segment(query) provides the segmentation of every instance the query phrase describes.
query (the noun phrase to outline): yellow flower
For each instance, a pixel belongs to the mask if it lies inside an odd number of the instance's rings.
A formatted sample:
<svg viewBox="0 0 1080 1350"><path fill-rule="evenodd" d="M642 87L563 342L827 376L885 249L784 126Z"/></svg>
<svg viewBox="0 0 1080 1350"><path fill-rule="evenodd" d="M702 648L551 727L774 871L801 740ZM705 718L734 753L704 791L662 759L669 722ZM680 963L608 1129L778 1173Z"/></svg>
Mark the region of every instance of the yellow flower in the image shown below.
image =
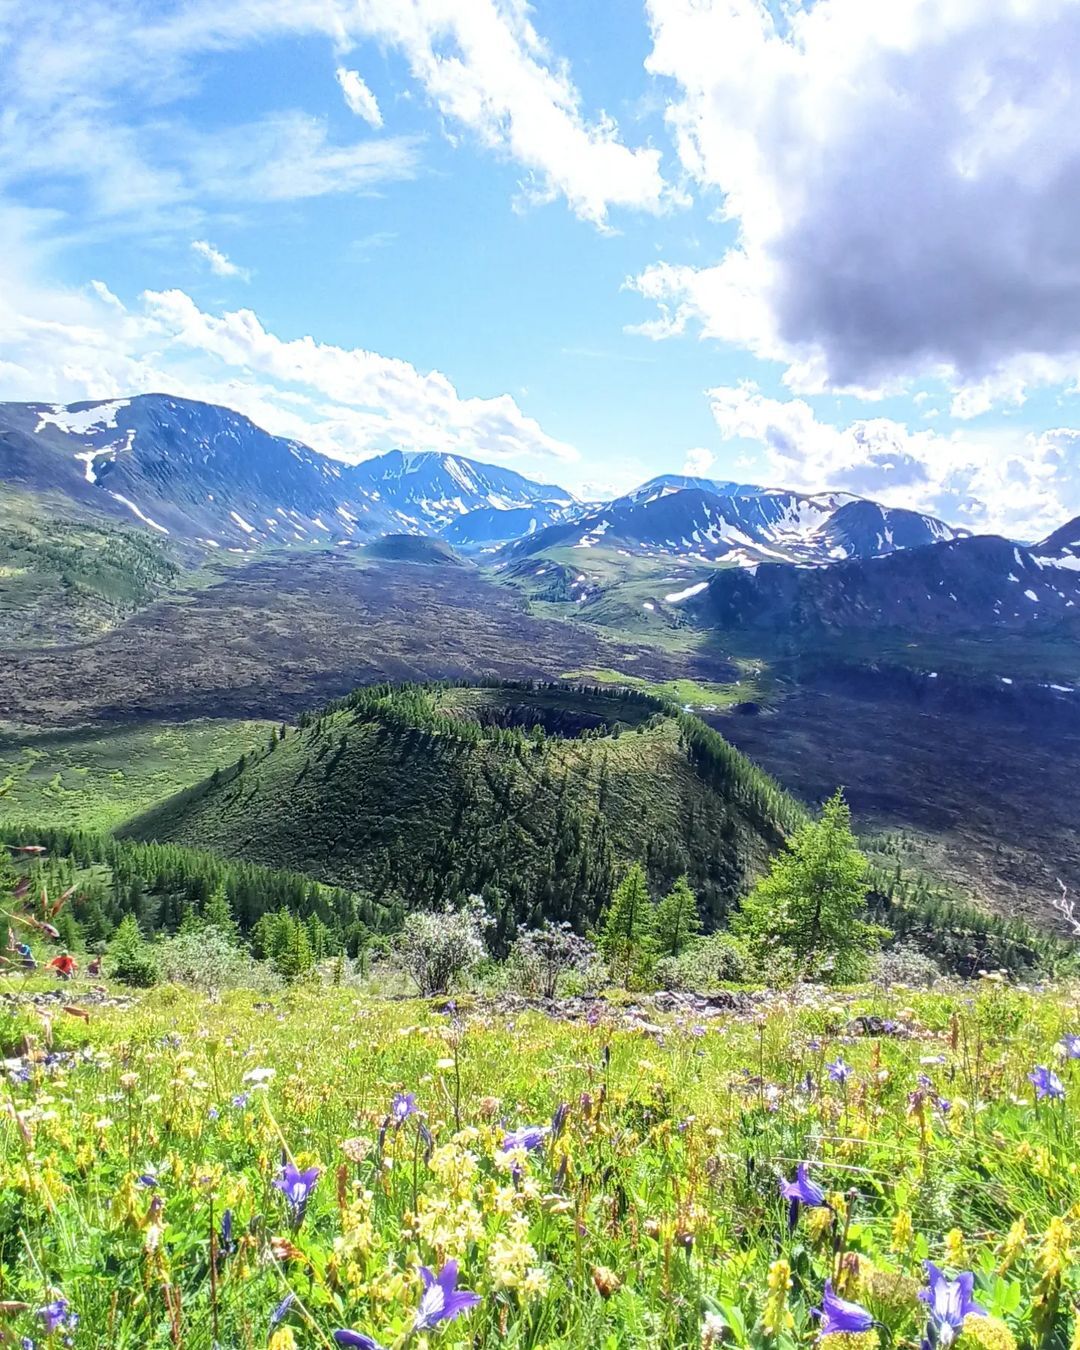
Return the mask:
<svg viewBox="0 0 1080 1350"><path fill-rule="evenodd" d="M287 1327L276 1329L270 1338L268 1350L296 1350L296 1341L292 1330Z"/></svg>
<svg viewBox="0 0 1080 1350"><path fill-rule="evenodd" d="M946 1234L944 1239L946 1263L955 1267L964 1267L969 1264L963 1231L955 1227Z"/></svg>
<svg viewBox="0 0 1080 1350"><path fill-rule="evenodd" d="M910 1250L914 1237L914 1230L912 1217L909 1211L904 1209L897 1212L892 1223L890 1246L893 1251L899 1255L904 1255Z"/></svg>
<svg viewBox="0 0 1080 1350"><path fill-rule="evenodd" d="M1025 1219L1021 1216L1013 1222L999 1249L1001 1257L1000 1274L1006 1273L1027 1245L1028 1237Z"/></svg>
<svg viewBox="0 0 1080 1350"><path fill-rule="evenodd" d="M958 1350L1016 1350L1017 1344L1014 1335L1004 1322L997 1318L968 1314L964 1319L963 1328L955 1343Z"/></svg>
<svg viewBox="0 0 1080 1350"><path fill-rule="evenodd" d="M835 1332L826 1334L819 1337L816 1343L817 1350L878 1350L880 1344L878 1334L876 1330L871 1329L863 1332Z"/></svg>
<svg viewBox="0 0 1080 1350"><path fill-rule="evenodd" d="M791 1270L788 1262L782 1258L775 1261L770 1265L767 1278L768 1291L762 1314L762 1323L765 1333L770 1336L775 1336L793 1326L793 1319L787 1304L788 1295L792 1287Z"/></svg>

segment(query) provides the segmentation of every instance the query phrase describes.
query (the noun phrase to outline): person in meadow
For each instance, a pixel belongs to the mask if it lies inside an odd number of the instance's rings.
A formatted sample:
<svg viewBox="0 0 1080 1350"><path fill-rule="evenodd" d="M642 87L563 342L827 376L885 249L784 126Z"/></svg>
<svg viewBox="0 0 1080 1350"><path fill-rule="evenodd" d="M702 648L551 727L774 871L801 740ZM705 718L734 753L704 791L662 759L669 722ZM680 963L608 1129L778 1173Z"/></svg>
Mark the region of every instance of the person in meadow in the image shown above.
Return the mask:
<svg viewBox="0 0 1080 1350"><path fill-rule="evenodd" d="M78 973L78 963L70 954L66 952L51 959L47 964L47 969L53 970L62 980L71 980Z"/></svg>

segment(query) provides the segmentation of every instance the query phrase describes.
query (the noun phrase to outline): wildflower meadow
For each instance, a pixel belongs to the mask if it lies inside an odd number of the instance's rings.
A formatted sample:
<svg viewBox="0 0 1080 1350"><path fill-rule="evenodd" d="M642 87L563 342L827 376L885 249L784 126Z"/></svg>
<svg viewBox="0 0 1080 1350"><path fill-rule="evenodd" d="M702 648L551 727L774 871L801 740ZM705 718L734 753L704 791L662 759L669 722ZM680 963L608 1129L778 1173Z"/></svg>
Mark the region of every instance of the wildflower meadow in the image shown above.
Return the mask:
<svg viewBox="0 0 1080 1350"><path fill-rule="evenodd" d="M952 992L778 996L753 1015L718 1012L700 1026L679 1015L629 1028L614 994L576 1022L534 1011L499 1013L483 1000L376 1000L346 989L295 986L267 997L235 990L212 1000L172 986L73 1005L67 991L0 1001L4 1062L0 1196L0 1343L29 1347L214 1348L375 1347L737 1347L974 1350L1080 1346L1080 1151L1080 1002L987 979Z"/></svg>

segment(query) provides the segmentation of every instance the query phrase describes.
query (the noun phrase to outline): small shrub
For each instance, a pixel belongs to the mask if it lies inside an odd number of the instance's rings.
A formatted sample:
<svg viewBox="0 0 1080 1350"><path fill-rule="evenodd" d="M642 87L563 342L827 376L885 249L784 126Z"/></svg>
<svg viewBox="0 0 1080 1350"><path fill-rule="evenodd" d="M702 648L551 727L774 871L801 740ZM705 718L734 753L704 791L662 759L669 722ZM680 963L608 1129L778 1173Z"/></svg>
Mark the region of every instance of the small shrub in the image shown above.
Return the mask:
<svg viewBox="0 0 1080 1350"><path fill-rule="evenodd" d="M225 989L250 988L263 992L280 987L281 980L268 964L256 962L247 950L238 946L217 927L210 926L197 933L180 934L162 944L156 951L162 978L168 982L187 985L212 993Z"/></svg>
<svg viewBox="0 0 1080 1350"><path fill-rule="evenodd" d="M537 928L520 932L511 952L510 962L522 988L543 998L552 999L557 993L562 977L573 973L584 974L596 958L596 949L589 940L575 933L567 923L555 924L546 922Z"/></svg>
<svg viewBox="0 0 1080 1350"><path fill-rule="evenodd" d="M747 977L747 960L745 952L738 940L727 934L716 934L693 943L681 956L664 958L657 963L655 975L659 986L667 990L693 992L707 992L726 982L740 982Z"/></svg>
<svg viewBox="0 0 1080 1350"><path fill-rule="evenodd" d="M873 982L888 988L895 984L917 987L931 987L941 976L941 969L934 960L913 944L900 942L877 953L872 974Z"/></svg>
<svg viewBox="0 0 1080 1350"><path fill-rule="evenodd" d="M393 947L395 963L416 985L421 997L428 997L447 993L454 983L470 972L487 954L483 935L488 920L479 897L473 895L462 909L412 913L408 915Z"/></svg>

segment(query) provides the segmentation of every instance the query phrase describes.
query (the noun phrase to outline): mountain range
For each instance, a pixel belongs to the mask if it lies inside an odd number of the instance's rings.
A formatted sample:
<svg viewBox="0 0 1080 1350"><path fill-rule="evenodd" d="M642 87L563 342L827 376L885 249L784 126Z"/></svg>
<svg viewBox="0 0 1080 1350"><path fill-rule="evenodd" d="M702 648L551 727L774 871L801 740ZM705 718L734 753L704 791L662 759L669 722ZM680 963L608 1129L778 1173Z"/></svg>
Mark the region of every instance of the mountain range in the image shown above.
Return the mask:
<svg viewBox="0 0 1080 1350"><path fill-rule="evenodd" d="M370 545L402 535L441 541L441 552L422 554L425 561L451 561L464 554L529 589L534 598L571 602L583 618L621 569L675 570L636 606L723 629L830 630L910 626L937 633L991 627L1022 629L1074 620L1080 599L1080 522L1072 522L1035 547L961 531L932 516L839 492L807 493L669 473L607 503L583 502L562 487L454 454L393 450L354 465L332 459L297 441L271 435L235 411L163 394L68 404L0 403L0 481L51 501L66 499L86 513L133 525L164 541L243 554L308 546ZM418 560L417 550L394 543L393 556Z"/></svg>
<svg viewBox="0 0 1080 1350"><path fill-rule="evenodd" d="M774 558L815 562L870 556L954 536L943 522L914 512L889 509L844 493L803 494L666 474L607 504L583 503L558 485L535 482L512 470L445 453L394 450L352 466L330 458L297 441L271 435L230 409L165 395L151 394L68 405L0 403L0 479L38 491L60 492L82 505L186 542L245 551L258 547L361 540L390 532L439 535L459 549L492 551L510 543L522 555L565 543L587 548L602 542L629 552L748 563Z"/></svg>

